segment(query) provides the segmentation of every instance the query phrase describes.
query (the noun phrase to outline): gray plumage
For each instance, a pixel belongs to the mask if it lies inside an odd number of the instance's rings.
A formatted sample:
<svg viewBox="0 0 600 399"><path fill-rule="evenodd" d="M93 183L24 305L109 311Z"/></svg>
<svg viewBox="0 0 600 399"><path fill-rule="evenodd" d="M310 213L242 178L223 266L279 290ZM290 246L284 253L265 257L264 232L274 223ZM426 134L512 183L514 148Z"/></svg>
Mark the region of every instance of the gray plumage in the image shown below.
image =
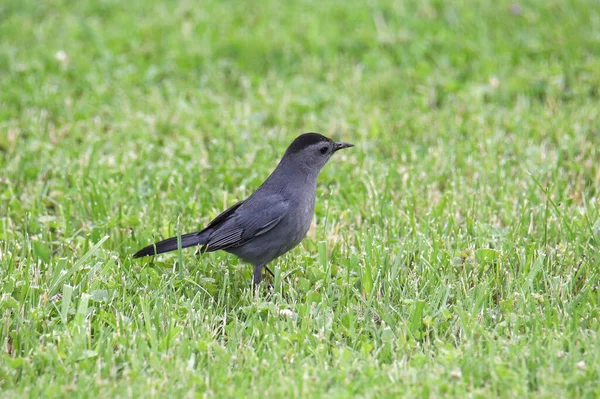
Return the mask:
<svg viewBox="0 0 600 399"><path fill-rule="evenodd" d="M245 200L234 205L219 215L201 231L181 235L181 248L199 245L203 253L221 250L234 254L244 261L254 266L253 279L254 284L259 284L262 278L262 270L268 263L292 249L302 241L310 226L314 211L317 178L321 169L337 150L354 146L347 143L337 143L317 133L306 133L299 136L291 143L277 167L261 186ZM134 254L135 258L177 250L177 237L173 237L148 246Z"/></svg>

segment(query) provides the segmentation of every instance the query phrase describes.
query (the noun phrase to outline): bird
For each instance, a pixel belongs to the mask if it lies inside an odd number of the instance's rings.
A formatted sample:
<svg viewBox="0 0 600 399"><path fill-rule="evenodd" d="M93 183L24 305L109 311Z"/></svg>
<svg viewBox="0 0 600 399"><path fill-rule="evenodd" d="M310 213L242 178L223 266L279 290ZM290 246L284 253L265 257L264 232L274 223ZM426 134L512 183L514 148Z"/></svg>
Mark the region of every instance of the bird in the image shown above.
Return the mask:
<svg viewBox="0 0 600 399"><path fill-rule="evenodd" d="M253 266L253 285L260 285L264 268L273 275L267 264L294 248L302 241L310 227L314 213L318 174L336 151L355 146L345 142L337 142L318 133L311 132L299 135L288 147L277 166L259 188L247 198L235 204L218 215L202 230L181 235L181 248L199 246L201 253L223 250L234 255ZM178 237L171 237L140 249L132 256L136 258L160 254L178 249Z"/></svg>

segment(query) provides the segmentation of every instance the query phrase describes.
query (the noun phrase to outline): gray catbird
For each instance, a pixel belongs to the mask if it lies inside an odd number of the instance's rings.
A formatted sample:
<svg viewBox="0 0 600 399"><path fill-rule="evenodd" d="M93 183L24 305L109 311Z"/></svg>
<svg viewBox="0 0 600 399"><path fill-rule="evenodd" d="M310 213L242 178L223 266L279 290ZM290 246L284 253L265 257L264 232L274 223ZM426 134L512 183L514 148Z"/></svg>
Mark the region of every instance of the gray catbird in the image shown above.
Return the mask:
<svg viewBox="0 0 600 399"><path fill-rule="evenodd" d="M199 245L202 252L221 250L231 253L254 266L253 279L254 284L259 284L262 278L262 269L266 267L268 271L272 273L266 265L274 259L284 254L299 244L306 234L310 226L314 211L317 178L321 169L336 151L353 146L352 144L334 141L317 133L306 133L297 137L290 145L276 168L266 180L252 195L221 213L201 231L181 235L181 248ZM177 237L172 237L141 249L133 255L135 258L172 251L178 248Z"/></svg>

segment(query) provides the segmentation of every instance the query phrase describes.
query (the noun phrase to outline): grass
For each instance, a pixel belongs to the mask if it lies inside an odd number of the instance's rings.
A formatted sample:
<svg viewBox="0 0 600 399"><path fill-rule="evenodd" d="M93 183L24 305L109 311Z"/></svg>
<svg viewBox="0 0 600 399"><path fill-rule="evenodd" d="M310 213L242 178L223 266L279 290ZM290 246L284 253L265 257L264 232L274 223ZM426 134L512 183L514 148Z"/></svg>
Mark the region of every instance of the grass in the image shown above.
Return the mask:
<svg viewBox="0 0 600 399"><path fill-rule="evenodd" d="M264 2L252 5L242 2L65 1L6 0L0 6L0 210L0 389L2 397L400 397L598 397L600 372L599 242L600 238L600 106L600 9L596 1L476 1ZM276 270L273 295L250 289L251 268L220 252L197 258L191 250L134 262L130 254L155 240L199 228L227 206L248 195L268 176L292 138L304 131L319 131L357 146L335 156L320 175L315 223L304 243L271 266Z"/></svg>

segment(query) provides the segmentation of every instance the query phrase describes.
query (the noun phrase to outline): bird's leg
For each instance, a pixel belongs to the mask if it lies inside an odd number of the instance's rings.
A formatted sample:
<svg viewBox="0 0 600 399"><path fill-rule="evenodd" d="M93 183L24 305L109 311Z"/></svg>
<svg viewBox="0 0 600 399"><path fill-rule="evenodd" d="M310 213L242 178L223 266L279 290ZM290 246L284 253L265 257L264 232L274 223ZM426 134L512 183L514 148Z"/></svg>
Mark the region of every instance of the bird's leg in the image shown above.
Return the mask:
<svg viewBox="0 0 600 399"><path fill-rule="evenodd" d="M254 265L253 276L253 283L255 286L259 285L262 279L262 270L264 266L265 265L262 264L258 265Z"/></svg>
<svg viewBox="0 0 600 399"><path fill-rule="evenodd" d="M273 278L275 278L275 276L273 272L269 267L265 265L264 267L271 276Z"/></svg>

